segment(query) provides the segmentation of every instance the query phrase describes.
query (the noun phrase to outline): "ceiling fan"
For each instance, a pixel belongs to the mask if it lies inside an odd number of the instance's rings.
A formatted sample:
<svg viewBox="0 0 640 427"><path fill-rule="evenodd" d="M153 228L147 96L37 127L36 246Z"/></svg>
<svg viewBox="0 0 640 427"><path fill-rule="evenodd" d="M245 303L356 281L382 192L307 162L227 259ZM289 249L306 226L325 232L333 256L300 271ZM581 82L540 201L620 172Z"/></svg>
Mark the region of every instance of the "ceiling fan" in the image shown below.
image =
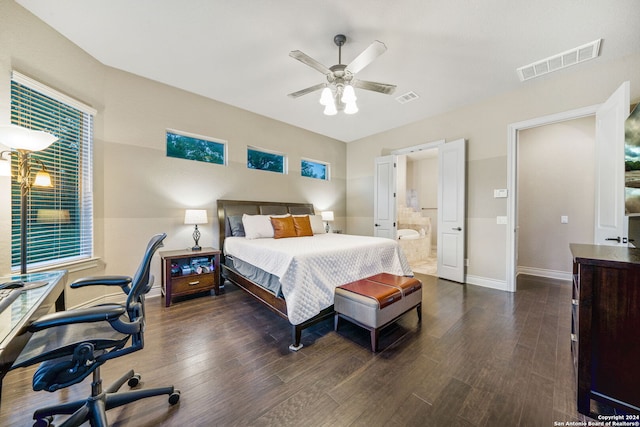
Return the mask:
<svg viewBox="0 0 640 427"><path fill-rule="evenodd" d="M361 89L387 94L391 94L395 89L396 85L360 80L355 78L355 74L364 68L380 55L385 52L387 48L385 44L379 41L375 41L347 65L341 63L341 49L346 41L346 35L339 34L334 37L334 42L338 47L338 64L327 67L299 50L292 51L288 55L326 75L327 82L319 84L288 94L289 97L296 98L318 90L323 89L320 102L325 107L324 114L333 115L339 110L343 110L347 114L358 112L354 87Z"/></svg>

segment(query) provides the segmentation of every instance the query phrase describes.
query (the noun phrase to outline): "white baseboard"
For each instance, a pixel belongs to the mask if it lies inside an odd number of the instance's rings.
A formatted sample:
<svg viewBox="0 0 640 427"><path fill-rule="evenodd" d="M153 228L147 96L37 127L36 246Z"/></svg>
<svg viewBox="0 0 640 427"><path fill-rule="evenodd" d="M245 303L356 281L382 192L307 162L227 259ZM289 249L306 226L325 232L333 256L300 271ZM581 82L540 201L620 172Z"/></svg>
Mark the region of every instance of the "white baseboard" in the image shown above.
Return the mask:
<svg viewBox="0 0 640 427"><path fill-rule="evenodd" d="M466 275L466 283L469 284L505 291L507 291L507 282L503 280L499 280L469 275Z"/></svg>
<svg viewBox="0 0 640 427"><path fill-rule="evenodd" d="M568 272L552 270L529 267L518 266L516 271L516 275L523 274L553 279L571 281L572 279L572 273Z"/></svg>

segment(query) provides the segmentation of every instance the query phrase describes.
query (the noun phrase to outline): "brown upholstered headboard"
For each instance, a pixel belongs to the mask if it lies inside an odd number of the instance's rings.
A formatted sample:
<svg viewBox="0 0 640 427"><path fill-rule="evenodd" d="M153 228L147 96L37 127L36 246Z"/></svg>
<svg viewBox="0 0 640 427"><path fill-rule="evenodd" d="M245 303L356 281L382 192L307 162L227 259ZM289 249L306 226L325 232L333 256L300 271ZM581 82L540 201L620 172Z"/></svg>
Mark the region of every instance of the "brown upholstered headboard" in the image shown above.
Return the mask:
<svg viewBox="0 0 640 427"><path fill-rule="evenodd" d="M220 245L219 247L222 251L225 237L231 235L230 225L227 218L230 216L246 214L253 215L277 215L289 213L293 215L315 214L313 204L309 203L279 202L246 201L234 200L217 200L217 206L219 225L219 233Z"/></svg>

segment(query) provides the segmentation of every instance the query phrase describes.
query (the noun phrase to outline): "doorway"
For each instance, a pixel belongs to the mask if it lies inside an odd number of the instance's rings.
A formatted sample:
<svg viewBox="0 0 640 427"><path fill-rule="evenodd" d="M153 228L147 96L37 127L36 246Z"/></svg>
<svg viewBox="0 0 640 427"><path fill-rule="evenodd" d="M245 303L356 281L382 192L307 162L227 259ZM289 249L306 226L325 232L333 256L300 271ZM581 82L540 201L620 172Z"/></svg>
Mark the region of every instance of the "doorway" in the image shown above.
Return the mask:
<svg viewBox="0 0 640 427"><path fill-rule="evenodd" d="M591 116L595 116L596 123L594 156L595 160L594 197L594 244L602 245L627 246L628 219L625 215L625 184L624 180L625 164L624 160L625 122L629 114L630 81L624 81L606 101L602 104L513 124L508 126L508 150L507 179L512 192L516 192L517 166L516 167L518 133L522 130L546 124L562 122L571 119ZM509 202L509 214L507 218L507 277L506 290L514 292L517 260L517 209L516 198L512 195Z"/></svg>
<svg viewBox="0 0 640 427"><path fill-rule="evenodd" d="M409 249L404 251L414 272L437 276L437 245L438 217L438 147L407 154L406 171L406 189L404 202L399 199L398 218L398 227L400 243ZM410 230L415 231L417 235L407 231L402 235L400 230Z"/></svg>
<svg viewBox="0 0 640 427"><path fill-rule="evenodd" d="M587 117L594 117L598 107L599 106L595 105L587 107L547 116L540 117L525 121L512 124L508 126L507 169L507 178L508 184L515 194L510 195L508 210L507 230L511 231L506 233L507 245L506 275L507 281L505 290L512 292L516 292L516 280L518 261L518 205L517 207L518 193L518 139L520 132L539 127Z"/></svg>
<svg viewBox="0 0 640 427"><path fill-rule="evenodd" d="M399 242L408 260L413 271L418 273L437 276L438 253L437 249L438 231L438 185L439 181L438 148L445 142L443 140L393 151L392 154L404 159L398 163L400 176L397 183L397 213Z"/></svg>
<svg viewBox="0 0 640 427"><path fill-rule="evenodd" d="M409 153L438 147L438 168L437 235L437 277L465 284L466 214L466 139L460 139L444 143L445 140L393 152L389 155L375 158L376 168L374 182L374 236L397 239L397 208L400 203L406 203L406 160ZM396 185L399 180L403 180L403 185Z"/></svg>
<svg viewBox="0 0 640 427"><path fill-rule="evenodd" d="M594 213L595 165L595 116L589 116L556 123L548 124L518 131L517 140L516 219L517 227L516 274L526 274L553 279L571 280L572 260L568 247L572 243L592 243L594 236Z"/></svg>

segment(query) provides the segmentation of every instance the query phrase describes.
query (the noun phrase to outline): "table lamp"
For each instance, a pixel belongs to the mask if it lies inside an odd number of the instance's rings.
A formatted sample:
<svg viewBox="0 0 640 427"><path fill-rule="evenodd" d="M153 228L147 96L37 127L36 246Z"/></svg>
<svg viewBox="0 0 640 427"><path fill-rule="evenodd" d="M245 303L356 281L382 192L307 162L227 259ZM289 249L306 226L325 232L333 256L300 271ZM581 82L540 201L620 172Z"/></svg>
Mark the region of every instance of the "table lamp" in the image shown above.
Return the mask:
<svg viewBox="0 0 640 427"><path fill-rule="evenodd" d="M194 240L195 244L191 249L194 251L202 250L198 243L202 233L198 230L198 225L205 224L208 222L206 210L187 209L185 212L184 224L189 225L196 225L192 236Z"/></svg>
<svg viewBox="0 0 640 427"><path fill-rule="evenodd" d="M330 230L329 222L334 221L334 212L332 211L323 211L322 213L321 211L322 220L326 222L325 230L328 234Z"/></svg>

